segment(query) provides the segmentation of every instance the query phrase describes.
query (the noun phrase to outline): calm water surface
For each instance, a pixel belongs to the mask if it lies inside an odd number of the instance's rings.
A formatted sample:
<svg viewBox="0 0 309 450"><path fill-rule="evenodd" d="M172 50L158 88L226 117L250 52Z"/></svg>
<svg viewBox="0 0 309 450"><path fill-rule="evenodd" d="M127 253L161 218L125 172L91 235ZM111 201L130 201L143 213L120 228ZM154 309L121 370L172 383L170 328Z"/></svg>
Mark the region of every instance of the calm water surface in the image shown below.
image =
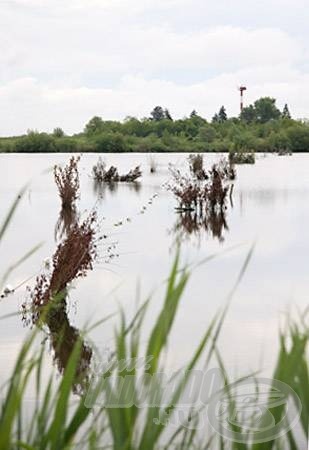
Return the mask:
<svg viewBox="0 0 309 450"><path fill-rule="evenodd" d="M195 264L213 254L218 256L194 270L182 301L169 345L168 362L171 368L178 368L188 360L218 308L224 304L251 246L255 243L255 250L249 266L232 302L218 345L228 368L232 373L243 374L259 368L264 375L272 372L278 347L278 327L289 310L304 309L308 304L309 204L309 155L298 154L291 157L259 156L255 166L239 166L233 197L233 207L229 206L226 219L226 227L220 240L205 231L182 236L182 261ZM96 206L103 233L109 234L109 242L115 242L119 258L107 265L104 261L105 249L95 268L85 279L79 280L70 293L68 309L68 322L77 329L123 307L129 316L135 312L138 295L144 300L151 292L153 298L147 324L150 326L163 301L164 283L175 254L177 237L181 231L173 197L162 185L170 178L168 163L185 170L187 166L187 155L175 154L157 155L158 169L156 174L149 174L149 156L142 154L111 154L104 157L108 164L116 164L123 173L139 163L144 171L139 188L123 184L112 190L105 189L100 195L95 191L90 173L99 155L85 154L80 161L81 197L78 209L86 216L86 211ZM37 243L43 242L42 248L11 274L9 282L14 287L29 279L39 273L44 259L52 255L56 247L55 228L60 213L60 203L52 173L42 173L56 163L62 164L68 161L69 155L2 155L0 157L0 217L4 217L17 192L25 182L31 181L30 187L22 201L1 246L0 274ZM0 381L7 379L23 338L28 330L18 316L2 320L0 331ZM112 346L113 330L117 317L102 327L93 331L91 337L95 345L104 350ZM19 311L26 294L24 283L14 295L0 301L1 316ZM221 155L205 155L206 166ZM150 205L149 201L155 193L159 194ZM119 220L123 222L122 226L114 227ZM147 209L141 214L144 205Z"/></svg>

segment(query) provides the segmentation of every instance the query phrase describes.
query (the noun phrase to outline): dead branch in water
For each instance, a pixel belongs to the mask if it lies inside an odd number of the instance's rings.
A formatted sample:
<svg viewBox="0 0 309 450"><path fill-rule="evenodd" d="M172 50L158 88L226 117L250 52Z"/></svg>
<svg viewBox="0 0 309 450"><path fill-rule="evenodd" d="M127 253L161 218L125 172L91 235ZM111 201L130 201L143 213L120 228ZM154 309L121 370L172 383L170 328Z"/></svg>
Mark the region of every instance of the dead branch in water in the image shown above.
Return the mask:
<svg viewBox="0 0 309 450"><path fill-rule="evenodd" d="M136 166L133 170L132 168L128 173L123 175L119 175L118 170L115 166L112 166L108 169L106 169L106 165L100 158L96 165L94 166L92 171L94 180L100 183L129 182L134 182L143 175L142 174L140 166Z"/></svg>
<svg viewBox="0 0 309 450"><path fill-rule="evenodd" d="M229 161L233 164L255 164L255 153L253 152L249 152L249 153L242 151L231 151L229 154Z"/></svg>

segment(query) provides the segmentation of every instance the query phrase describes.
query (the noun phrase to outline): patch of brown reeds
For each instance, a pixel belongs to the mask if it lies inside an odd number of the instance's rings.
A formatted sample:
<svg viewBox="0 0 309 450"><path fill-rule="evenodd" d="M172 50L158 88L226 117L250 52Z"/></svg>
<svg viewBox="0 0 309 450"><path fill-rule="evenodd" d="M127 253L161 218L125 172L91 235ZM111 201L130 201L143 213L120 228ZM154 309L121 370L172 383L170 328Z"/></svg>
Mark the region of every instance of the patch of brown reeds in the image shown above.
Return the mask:
<svg viewBox="0 0 309 450"><path fill-rule="evenodd" d="M81 224L78 223L74 224L68 233L67 237L59 244L53 257L51 270L47 273L43 273L37 276L35 285L33 289L29 289L29 299L31 315L30 320L31 323L36 323L40 316L41 309L56 298L65 298L69 286L72 281L85 276L87 272L93 269L93 266L98 256L97 252L96 225L96 212L92 212ZM28 307L24 303L23 308L25 320L28 321L26 312Z"/></svg>
<svg viewBox="0 0 309 450"><path fill-rule="evenodd" d="M235 166L232 161L229 160L225 158L221 158L217 164L215 165L217 170L220 174L222 180L227 181L233 181L237 178L237 174Z"/></svg>
<svg viewBox="0 0 309 450"><path fill-rule="evenodd" d="M204 169L204 159L202 154L191 154L188 159L189 161L189 166L191 174L199 180L202 181L202 180L206 180L208 179L208 175Z"/></svg>
<svg viewBox="0 0 309 450"><path fill-rule="evenodd" d="M79 198L79 189L80 185L79 180L78 163L81 157L76 157L72 156L69 162L65 167L57 166L57 164L54 168L54 176L56 184L57 185L62 204L62 208L69 209L74 209L76 200Z"/></svg>
<svg viewBox="0 0 309 450"><path fill-rule="evenodd" d="M141 171L140 166L136 166L135 168L130 170L127 174L119 175L118 170L115 166L112 166L107 170L105 162L100 159L94 167L92 171L95 182L101 183L130 182L136 182L139 177L143 176Z"/></svg>
<svg viewBox="0 0 309 450"><path fill-rule="evenodd" d="M255 164L255 154L254 152L236 151L231 151L229 154L229 159L232 164Z"/></svg>
<svg viewBox="0 0 309 450"><path fill-rule="evenodd" d="M202 183L198 180L186 175L182 175L179 170L172 169L173 180L173 184L169 185L169 189L173 192L179 203L177 210L202 212L207 210L224 209L229 190L229 186L226 182L226 178L222 173L218 165L213 165L212 169L208 173L208 180Z"/></svg>
<svg viewBox="0 0 309 450"><path fill-rule="evenodd" d="M214 164L210 172L210 182L205 185L204 190L204 195L203 199L206 206L206 210L209 209L214 212L218 206L219 211L221 211L224 209L229 190L229 186L223 184L225 180L220 169L220 167Z"/></svg>
<svg viewBox="0 0 309 450"><path fill-rule="evenodd" d="M223 231L228 229L226 218L227 201L228 197L232 195L233 187L229 182L237 176L234 168L225 160L221 160L212 166L210 170L205 171L201 163L202 159L191 159L189 175L183 174L178 170L170 168L173 178L173 182L168 187L174 194L178 202L178 206L176 209L179 214L179 219L175 227L175 231L183 230L185 234L189 235L193 233L198 234L203 230L208 232L221 241L223 240ZM204 173L203 177L195 175L201 171L202 169ZM196 162L196 170L194 172L192 167L194 162Z"/></svg>

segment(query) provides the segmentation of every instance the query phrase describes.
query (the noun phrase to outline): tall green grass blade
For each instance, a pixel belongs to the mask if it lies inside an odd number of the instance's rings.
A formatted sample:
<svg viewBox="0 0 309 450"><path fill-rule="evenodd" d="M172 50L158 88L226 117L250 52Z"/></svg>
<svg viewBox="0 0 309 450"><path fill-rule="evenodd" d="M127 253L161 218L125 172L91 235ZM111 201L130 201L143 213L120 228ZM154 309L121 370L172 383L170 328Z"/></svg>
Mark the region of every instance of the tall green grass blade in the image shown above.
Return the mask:
<svg viewBox="0 0 309 450"><path fill-rule="evenodd" d="M1 226L0 227L0 243L11 221L20 202L25 193L29 186L29 184L26 184L20 191L17 195L10 209Z"/></svg>
<svg viewBox="0 0 309 450"><path fill-rule="evenodd" d="M148 371L148 373L152 374L157 370L161 353L166 344L168 336L174 321L179 302L189 277L189 274L185 272L181 275L178 282L177 277L179 262L179 252L175 259L168 283L166 295L163 307L161 312L152 331L148 344L146 355L152 357Z"/></svg>
<svg viewBox="0 0 309 450"><path fill-rule="evenodd" d="M21 258L9 267L3 276L0 283L0 290L2 289L5 283L12 272L24 262L28 259L42 247L43 243L43 242L34 247L30 250Z"/></svg>

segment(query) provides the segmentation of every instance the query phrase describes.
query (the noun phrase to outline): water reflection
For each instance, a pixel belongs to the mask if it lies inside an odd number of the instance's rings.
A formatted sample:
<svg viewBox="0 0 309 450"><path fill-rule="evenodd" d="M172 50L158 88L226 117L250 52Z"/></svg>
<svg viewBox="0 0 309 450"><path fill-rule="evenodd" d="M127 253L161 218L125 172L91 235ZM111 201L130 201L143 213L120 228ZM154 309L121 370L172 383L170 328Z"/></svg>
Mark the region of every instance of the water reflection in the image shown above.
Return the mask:
<svg viewBox="0 0 309 450"><path fill-rule="evenodd" d="M93 351L89 345L82 338L79 330L70 324L67 313L67 305L66 301L62 301L59 305L50 309L46 317L45 323L48 328L50 341L54 356L54 361L61 375L63 373L68 363L70 357L78 341L81 340L81 347L80 354L76 368L76 378L73 387L73 391L78 394L82 393L88 384L90 373L90 366L93 354Z"/></svg>
<svg viewBox="0 0 309 450"><path fill-rule="evenodd" d="M205 232L214 238L218 239L220 243L224 242L224 233L229 230L227 222L226 213L224 210L215 211L211 210L204 214L200 214L196 212L187 211L185 212L179 212L177 215L177 219L171 232L175 235L177 244L178 243L193 236L198 240L199 244L200 243L202 236Z"/></svg>
<svg viewBox="0 0 309 450"><path fill-rule="evenodd" d="M94 178L93 183L93 191L96 196L101 200L105 198L107 192L113 195L116 195L119 189L119 183L117 182L102 182ZM129 182L127 183L121 183L121 186L125 186L129 190L138 194L141 190L142 186L140 182Z"/></svg>
<svg viewBox="0 0 309 450"><path fill-rule="evenodd" d="M63 207L60 211L58 219L55 226L55 241L58 241L62 239L66 236L67 236L70 231L73 227L73 226L77 224L79 219L79 215L78 211L76 207L73 207L69 208Z"/></svg>
<svg viewBox="0 0 309 450"><path fill-rule="evenodd" d="M83 338L79 330L71 325L67 313L67 299L62 297L61 299L55 300L47 308L37 306L32 310L30 315L24 312L23 319L24 323L31 326L37 326L47 334L53 354L53 360L60 374L63 374L72 353L78 342L80 342L81 346L79 357L76 367L75 381L73 385L73 392L76 394L82 394L87 386L90 378L90 370L93 354L93 350Z"/></svg>

